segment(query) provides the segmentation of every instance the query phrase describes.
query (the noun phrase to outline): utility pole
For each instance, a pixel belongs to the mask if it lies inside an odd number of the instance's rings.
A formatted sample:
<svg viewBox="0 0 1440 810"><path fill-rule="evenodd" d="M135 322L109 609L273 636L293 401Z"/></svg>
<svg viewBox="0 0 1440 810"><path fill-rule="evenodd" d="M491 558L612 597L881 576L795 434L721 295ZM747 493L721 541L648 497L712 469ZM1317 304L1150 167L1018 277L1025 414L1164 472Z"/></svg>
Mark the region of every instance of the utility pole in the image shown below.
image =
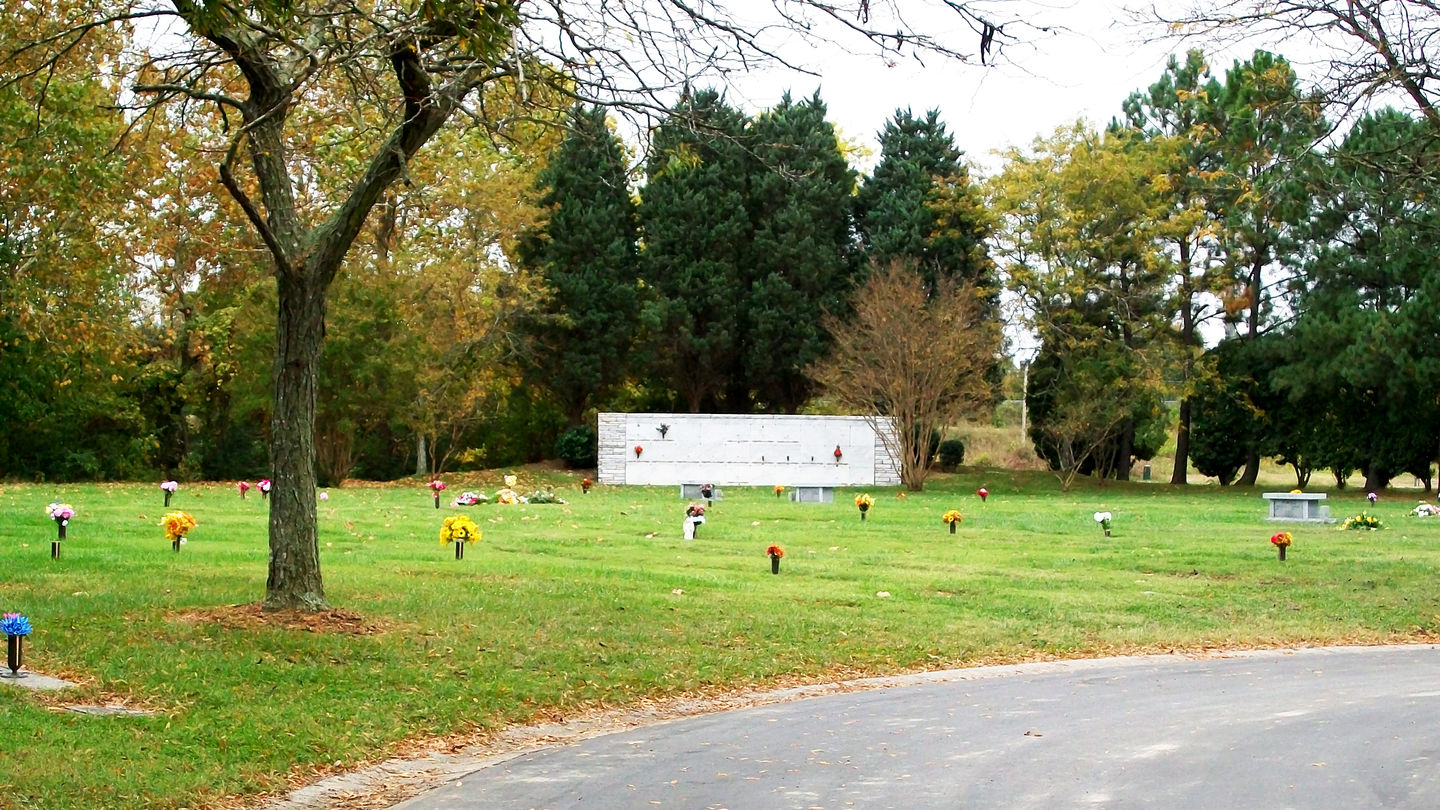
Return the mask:
<svg viewBox="0 0 1440 810"><path fill-rule="evenodd" d="M1022 361L1022 396L1021 400L1022 410L1021 436L1023 441L1026 435L1028 408L1028 373L1029 361Z"/></svg>

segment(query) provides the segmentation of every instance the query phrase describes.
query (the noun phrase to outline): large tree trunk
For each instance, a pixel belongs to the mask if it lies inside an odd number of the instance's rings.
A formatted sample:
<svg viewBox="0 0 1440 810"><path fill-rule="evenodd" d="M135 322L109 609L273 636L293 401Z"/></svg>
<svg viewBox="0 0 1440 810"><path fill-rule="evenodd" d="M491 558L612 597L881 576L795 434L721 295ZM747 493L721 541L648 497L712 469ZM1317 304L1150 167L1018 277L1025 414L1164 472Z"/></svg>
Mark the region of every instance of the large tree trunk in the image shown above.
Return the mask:
<svg viewBox="0 0 1440 810"><path fill-rule="evenodd" d="M1176 432L1176 447L1174 459L1174 466L1170 483L1174 485L1188 485L1188 446L1191 418L1191 401L1190 397L1183 397L1180 402L1179 419Z"/></svg>
<svg viewBox="0 0 1440 810"><path fill-rule="evenodd" d="M323 342L327 291L306 267L293 274L278 274L278 308L271 449L273 485L270 501L270 560L264 605L266 610L283 609L318 610L327 608L319 563L316 509L315 442L316 388Z"/></svg>
<svg viewBox="0 0 1440 810"><path fill-rule="evenodd" d="M1119 434L1114 462L1116 481L1128 482L1130 479L1133 453L1134 419L1127 419Z"/></svg>
<svg viewBox="0 0 1440 810"><path fill-rule="evenodd" d="M1389 471L1384 469L1381 465L1372 462L1367 465L1365 488L1367 492L1380 492L1386 489L1392 477Z"/></svg>
<svg viewBox="0 0 1440 810"><path fill-rule="evenodd" d="M1258 450L1252 448L1247 451L1245 468L1240 478L1236 483L1237 486L1254 486L1258 477L1260 462Z"/></svg>

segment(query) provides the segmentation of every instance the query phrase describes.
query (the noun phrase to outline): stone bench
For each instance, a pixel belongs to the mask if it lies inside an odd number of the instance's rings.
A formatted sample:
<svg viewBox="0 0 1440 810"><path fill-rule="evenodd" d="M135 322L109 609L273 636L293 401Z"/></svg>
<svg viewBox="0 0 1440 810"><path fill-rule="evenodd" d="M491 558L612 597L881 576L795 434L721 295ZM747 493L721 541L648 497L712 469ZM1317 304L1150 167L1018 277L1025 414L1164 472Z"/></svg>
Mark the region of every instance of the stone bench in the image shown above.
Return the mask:
<svg viewBox="0 0 1440 810"><path fill-rule="evenodd" d="M789 501L799 503L834 503L834 487L826 486L794 486L789 493Z"/></svg>
<svg viewBox="0 0 1440 810"><path fill-rule="evenodd" d="M1321 504L1328 496L1323 493L1263 493L1262 497L1269 502L1268 521L1332 523L1329 507Z"/></svg>
<svg viewBox="0 0 1440 810"><path fill-rule="evenodd" d="M702 498L700 491L704 484L680 484L680 494L682 499L693 500ZM712 485L712 496L707 500L719 500L723 498L723 491L718 487Z"/></svg>

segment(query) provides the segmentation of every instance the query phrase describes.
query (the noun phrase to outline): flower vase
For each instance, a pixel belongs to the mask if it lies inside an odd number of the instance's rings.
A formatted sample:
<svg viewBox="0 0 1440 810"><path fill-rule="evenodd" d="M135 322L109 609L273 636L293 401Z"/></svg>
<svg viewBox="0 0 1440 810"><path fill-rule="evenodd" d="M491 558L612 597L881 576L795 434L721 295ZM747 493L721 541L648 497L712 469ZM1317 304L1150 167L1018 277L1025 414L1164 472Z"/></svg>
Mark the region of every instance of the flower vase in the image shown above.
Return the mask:
<svg viewBox="0 0 1440 810"><path fill-rule="evenodd" d="M778 575L780 570L780 556L776 555L771 555L771 566L772 574Z"/></svg>
<svg viewBox="0 0 1440 810"><path fill-rule="evenodd" d="M62 521L57 523L58 527L58 539L62 540L66 539L66 535L67 529L66 523Z"/></svg>
<svg viewBox="0 0 1440 810"><path fill-rule="evenodd" d="M949 534L956 534L956 529L957 525L953 521L949 525Z"/></svg>
<svg viewBox="0 0 1440 810"><path fill-rule="evenodd" d="M434 495L434 508L438 510L440 507L440 497L437 491Z"/></svg>
<svg viewBox="0 0 1440 810"><path fill-rule="evenodd" d="M863 507L860 510L860 518L861 522L865 522L868 510Z"/></svg>
<svg viewBox="0 0 1440 810"><path fill-rule="evenodd" d="M171 498L173 493L166 491L164 493L164 507L169 509L171 502Z"/></svg>
<svg viewBox="0 0 1440 810"><path fill-rule="evenodd" d="M1279 561L1284 562L1286 559L1286 553L1287 547L1284 545L1278 545L1278 555Z"/></svg>
<svg viewBox="0 0 1440 810"><path fill-rule="evenodd" d="M455 560L463 560L463 553L465 542L461 539L457 539L454 541L455 545Z"/></svg>
<svg viewBox="0 0 1440 810"><path fill-rule="evenodd" d="M23 664L23 635L7 635L7 662L10 672L5 673L5 677L16 678L25 677L25 674L20 671Z"/></svg>
<svg viewBox="0 0 1440 810"><path fill-rule="evenodd" d="M181 543L184 538L176 538L172 543L173 550L176 554L180 551Z"/></svg>

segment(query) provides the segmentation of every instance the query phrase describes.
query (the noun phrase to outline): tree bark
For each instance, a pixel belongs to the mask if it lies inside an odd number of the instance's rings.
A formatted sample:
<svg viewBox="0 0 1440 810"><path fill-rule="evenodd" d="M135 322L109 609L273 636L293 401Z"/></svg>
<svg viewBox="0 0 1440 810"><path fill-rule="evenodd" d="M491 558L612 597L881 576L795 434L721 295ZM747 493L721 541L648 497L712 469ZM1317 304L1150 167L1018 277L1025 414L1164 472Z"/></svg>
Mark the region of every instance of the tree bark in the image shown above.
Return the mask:
<svg viewBox="0 0 1440 810"><path fill-rule="evenodd" d="M1126 482L1130 480L1133 450L1134 429L1134 419L1127 419L1119 434L1114 462L1115 476L1116 481Z"/></svg>
<svg viewBox="0 0 1440 810"><path fill-rule="evenodd" d="M1365 488L1367 492L1380 492L1387 488L1392 477L1390 473L1379 465L1373 462L1367 465L1366 474Z"/></svg>
<svg viewBox="0 0 1440 810"><path fill-rule="evenodd" d="M1188 446L1191 417L1191 400L1188 396L1181 399L1178 424L1176 434L1176 446L1172 476L1170 481L1171 485L1188 485Z"/></svg>
<svg viewBox="0 0 1440 810"><path fill-rule="evenodd" d="M319 564L315 485L315 421L318 369L323 343L327 287L304 268L293 274L278 273L277 345L274 370L275 387L271 437L271 459L274 484L270 499L270 558L264 609L287 609L320 610L327 608Z"/></svg>
<svg viewBox="0 0 1440 810"><path fill-rule="evenodd" d="M1246 463L1244 470L1236 484L1238 486L1254 486L1258 477L1258 473L1260 462L1258 450L1252 448L1247 450Z"/></svg>

